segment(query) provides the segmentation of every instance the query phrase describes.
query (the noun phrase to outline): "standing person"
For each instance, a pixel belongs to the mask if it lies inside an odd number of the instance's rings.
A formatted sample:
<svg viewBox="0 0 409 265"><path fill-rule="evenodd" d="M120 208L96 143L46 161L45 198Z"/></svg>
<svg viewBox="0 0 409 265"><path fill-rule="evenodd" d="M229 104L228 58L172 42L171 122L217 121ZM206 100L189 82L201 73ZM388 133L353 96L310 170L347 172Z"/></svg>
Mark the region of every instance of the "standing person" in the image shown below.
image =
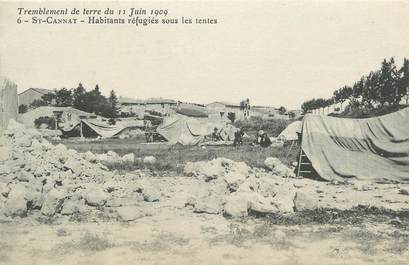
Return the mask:
<svg viewBox="0 0 409 265"><path fill-rule="evenodd" d="M239 146L243 144L243 140L244 132L243 128L239 128L241 129L237 131L234 133L235 138L234 139L233 145L235 146Z"/></svg>
<svg viewBox="0 0 409 265"><path fill-rule="evenodd" d="M146 120L144 121L145 129L145 137L147 142L153 142L154 138L153 140L152 125L152 124L150 120Z"/></svg>

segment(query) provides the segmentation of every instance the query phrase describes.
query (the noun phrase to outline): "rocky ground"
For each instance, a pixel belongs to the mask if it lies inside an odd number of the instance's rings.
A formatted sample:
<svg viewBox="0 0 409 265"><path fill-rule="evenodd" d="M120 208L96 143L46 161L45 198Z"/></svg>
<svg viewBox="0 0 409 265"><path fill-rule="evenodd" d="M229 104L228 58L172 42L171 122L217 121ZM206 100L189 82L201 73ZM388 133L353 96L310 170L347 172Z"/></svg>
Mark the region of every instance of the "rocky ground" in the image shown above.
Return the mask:
<svg viewBox="0 0 409 265"><path fill-rule="evenodd" d="M409 185L400 183L381 184L366 182L331 183L295 178L292 171L275 158L269 158L264 162L267 169L252 168L244 163L222 158L206 161L186 163L183 176L156 176L150 171L139 170L121 174L108 170L106 164L113 160L128 161L136 159L132 154L121 157L112 152L97 156L90 152L79 153L62 145L51 145L35 130L26 129L16 122L12 122L0 140L0 264L209 264L406 264L409 253ZM141 158L143 163L150 164L156 162L154 157Z"/></svg>

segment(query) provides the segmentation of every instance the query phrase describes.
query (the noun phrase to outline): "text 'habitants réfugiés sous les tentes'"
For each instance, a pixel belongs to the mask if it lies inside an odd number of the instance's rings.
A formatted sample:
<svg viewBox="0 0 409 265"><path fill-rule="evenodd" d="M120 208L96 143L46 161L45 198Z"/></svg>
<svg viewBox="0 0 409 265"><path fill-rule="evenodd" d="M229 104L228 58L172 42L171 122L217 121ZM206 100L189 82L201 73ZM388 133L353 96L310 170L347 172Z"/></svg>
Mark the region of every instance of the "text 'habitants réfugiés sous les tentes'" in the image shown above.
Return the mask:
<svg viewBox="0 0 409 265"><path fill-rule="evenodd" d="M74 25L78 24L99 25L133 25L138 26L161 25L215 25L219 23L220 19L203 15L195 15L185 14L176 16L171 14L170 10L165 8L161 9L149 9L132 7L124 8L113 8L109 7L100 9L86 8L69 8L53 9L44 7L36 8L30 8L19 7L17 10L17 17L16 22L19 24L33 24L40 25L53 24Z"/></svg>

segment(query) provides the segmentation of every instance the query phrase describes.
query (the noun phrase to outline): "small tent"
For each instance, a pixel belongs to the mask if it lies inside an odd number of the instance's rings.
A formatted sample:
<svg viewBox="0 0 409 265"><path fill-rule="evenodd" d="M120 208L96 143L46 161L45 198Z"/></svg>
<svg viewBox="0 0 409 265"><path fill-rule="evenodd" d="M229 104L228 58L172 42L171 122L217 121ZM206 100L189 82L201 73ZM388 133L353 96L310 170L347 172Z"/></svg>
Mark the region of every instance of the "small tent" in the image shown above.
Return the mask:
<svg viewBox="0 0 409 265"><path fill-rule="evenodd" d="M215 127L227 137L231 137L231 131L233 130L224 123L218 122L213 122L206 118L195 118L187 117L183 115L174 115L174 116L166 118L163 123L157 128L157 132L163 136L170 144L174 144L179 143L183 145L195 145L203 141L205 136L212 134Z"/></svg>
<svg viewBox="0 0 409 265"><path fill-rule="evenodd" d="M90 136L90 137L94 136L103 138L107 138L112 137L116 135L126 128L127 127L119 124L115 125L108 125L108 124L96 121L86 120L81 120L81 127L82 133L87 135L83 135L86 137Z"/></svg>
<svg viewBox="0 0 409 265"><path fill-rule="evenodd" d="M278 139L280 139L284 141L294 141L298 140L298 133L301 133L302 126L302 122L300 121L295 121L287 126L286 129L285 129L279 134Z"/></svg>

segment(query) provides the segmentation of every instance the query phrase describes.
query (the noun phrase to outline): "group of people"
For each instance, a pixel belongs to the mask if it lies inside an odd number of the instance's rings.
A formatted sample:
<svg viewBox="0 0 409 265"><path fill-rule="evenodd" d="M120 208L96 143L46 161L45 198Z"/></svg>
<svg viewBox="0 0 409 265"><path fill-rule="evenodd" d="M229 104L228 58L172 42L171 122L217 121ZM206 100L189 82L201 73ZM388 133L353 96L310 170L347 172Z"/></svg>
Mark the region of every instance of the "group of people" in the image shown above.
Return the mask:
<svg viewBox="0 0 409 265"><path fill-rule="evenodd" d="M272 143L266 132L262 130L260 130L256 135L255 139L252 143L252 145L258 145L262 147L269 147ZM234 133L234 137L233 146L239 146L243 144L243 140L245 133L243 128L241 128ZM223 139L222 138L219 133L217 128L214 128L214 130L211 136L212 140L215 141L220 141Z"/></svg>

